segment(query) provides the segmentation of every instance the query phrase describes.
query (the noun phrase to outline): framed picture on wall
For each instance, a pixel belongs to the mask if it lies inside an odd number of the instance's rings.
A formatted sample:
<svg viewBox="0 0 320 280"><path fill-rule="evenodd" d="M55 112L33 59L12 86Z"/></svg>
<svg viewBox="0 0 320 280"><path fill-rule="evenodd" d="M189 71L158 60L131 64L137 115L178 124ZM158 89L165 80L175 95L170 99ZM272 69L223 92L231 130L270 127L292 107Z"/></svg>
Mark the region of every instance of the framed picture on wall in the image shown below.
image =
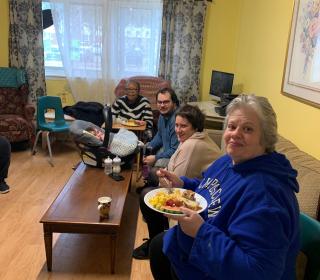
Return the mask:
<svg viewBox="0 0 320 280"><path fill-rule="evenodd" d="M289 41L288 46L287 57L284 74L283 85L283 92L313 104L313 105L320 106L320 0L295 0Z"/></svg>

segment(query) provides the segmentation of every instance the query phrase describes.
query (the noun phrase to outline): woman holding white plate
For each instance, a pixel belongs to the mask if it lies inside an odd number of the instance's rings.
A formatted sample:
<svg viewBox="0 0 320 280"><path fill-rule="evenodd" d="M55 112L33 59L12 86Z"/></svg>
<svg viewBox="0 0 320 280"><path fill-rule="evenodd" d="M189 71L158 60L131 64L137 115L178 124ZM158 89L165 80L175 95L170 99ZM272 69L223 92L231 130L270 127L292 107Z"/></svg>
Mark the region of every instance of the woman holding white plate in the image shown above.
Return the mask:
<svg viewBox="0 0 320 280"><path fill-rule="evenodd" d="M296 179L297 173L291 166L285 156L275 151L275 144L277 140L277 125L275 112L266 98L252 95L242 95L232 100L228 107L223 138L225 143L226 154L214 162L205 172L203 180L178 177L174 174L165 170L160 171L159 175L164 177L171 182L173 187L181 187L192 190L206 198L208 205L208 209L200 214L186 208L180 208L185 215L172 217L180 223L166 232L155 237L150 244L150 263L152 272L155 279L181 279L185 280L192 279L238 280L251 279L267 280L272 279L295 279L295 263L299 248L299 208L295 194L300 190Z"/></svg>

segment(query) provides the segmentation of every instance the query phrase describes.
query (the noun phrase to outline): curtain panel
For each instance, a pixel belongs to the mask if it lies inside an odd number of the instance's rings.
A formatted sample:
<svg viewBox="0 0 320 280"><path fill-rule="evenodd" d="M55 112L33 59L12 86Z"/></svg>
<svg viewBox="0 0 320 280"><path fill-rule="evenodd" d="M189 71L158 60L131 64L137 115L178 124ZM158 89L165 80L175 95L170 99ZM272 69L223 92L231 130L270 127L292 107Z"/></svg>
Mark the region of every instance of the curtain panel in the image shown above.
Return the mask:
<svg viewBox="0 0 320 280"><path fill-rule="evenodd" d="M171 85L175 90L181 102L184 103L191 101L197 101L199 95L200 73L204 24L207 5L207 0L163 0L163 7L162 30L160 55L159 76L171 81Z"/></svg>
<svg viewBox="0 0 320 280"><path fill-rule="evenodd" d="M96 101L102 103L112 103L114 98L113 92L116 85L121 78L139 75L154 75L158 72L161 26L162 5L161 0L82 0L75 1L62 0L50 0L54 25L64 70L75 101Z"/></svg>
<svg viewBox="0 0 320 280"><path fill-rule="evenodd" d="M9 0L9 16L10 20L9 27L9 66L12 67L23 68L26 70L29 87L29 98L31 103L36 104L37 97L46 95L46 91L44 65L43 36L42 35L42 0Z"/></svg>

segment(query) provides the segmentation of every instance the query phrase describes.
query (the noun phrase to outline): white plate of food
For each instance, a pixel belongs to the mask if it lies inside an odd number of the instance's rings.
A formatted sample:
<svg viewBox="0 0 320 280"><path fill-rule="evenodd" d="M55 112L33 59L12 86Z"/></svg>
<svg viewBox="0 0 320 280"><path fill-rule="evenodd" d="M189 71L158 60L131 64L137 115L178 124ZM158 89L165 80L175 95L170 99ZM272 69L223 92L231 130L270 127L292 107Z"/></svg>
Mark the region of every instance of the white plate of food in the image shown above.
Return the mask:
<svg viewBox="0 0 320 280"><path fill-rule="evenodd" d="M138 120L134 120L130 119L130 120L123 122L123 125L133 127L142 126L144 123L143 122Z"/></svg>
<svg viewBox="0 0 320 280"><path fill-rule="evenodd" d="M180 211L180 207L185 207L200 213L207 208L207 202L205 198L198 194L192 191L179 188L158 188L147 193L144 198L146 205L155 211L166 214L177 216L181 216L186 215Z"/></svg>

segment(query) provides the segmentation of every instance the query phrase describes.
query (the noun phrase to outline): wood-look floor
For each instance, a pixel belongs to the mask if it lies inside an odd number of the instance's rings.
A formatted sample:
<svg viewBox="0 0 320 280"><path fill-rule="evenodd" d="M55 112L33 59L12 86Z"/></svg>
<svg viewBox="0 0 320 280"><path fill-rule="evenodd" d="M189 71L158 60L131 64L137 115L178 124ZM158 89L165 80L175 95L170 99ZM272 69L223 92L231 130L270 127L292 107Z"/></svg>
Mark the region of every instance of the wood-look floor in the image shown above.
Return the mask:
<svg viewBox="0 0 320 280"><path fill-rule="evenodd" d="M38 222L73 172L72 167L81 160L74 146L66 143L56 143L53 147L53 154L55 167L51 167L47 161L46 153L39 147L38 152L35 156L31 156L30 151L13 152L7 181L10 186L10 193L0 195L0 280L52 279L56 280L69 279L130 279L131 256L134 245L135 234L138 211L138 200L133 188L127 197L117 249L116 268L116 274L111 276L110 272L108 248L110 239L106 236L78 234L54 234L53 261L52 273L47 272L42 225Z"/></svg>
<svg viewBox="0 0 320 280"><path fill-rule="evenodd" d="M133 258L132 261L131 273L131 277L130 280L153 279L153 277L150 268L149 260L138 260ZM149 236L147 226L143 219L141 212L142 211L139 211L136 234L135 239L135 248L139 246L144 242L143 239Z"/></svg>

